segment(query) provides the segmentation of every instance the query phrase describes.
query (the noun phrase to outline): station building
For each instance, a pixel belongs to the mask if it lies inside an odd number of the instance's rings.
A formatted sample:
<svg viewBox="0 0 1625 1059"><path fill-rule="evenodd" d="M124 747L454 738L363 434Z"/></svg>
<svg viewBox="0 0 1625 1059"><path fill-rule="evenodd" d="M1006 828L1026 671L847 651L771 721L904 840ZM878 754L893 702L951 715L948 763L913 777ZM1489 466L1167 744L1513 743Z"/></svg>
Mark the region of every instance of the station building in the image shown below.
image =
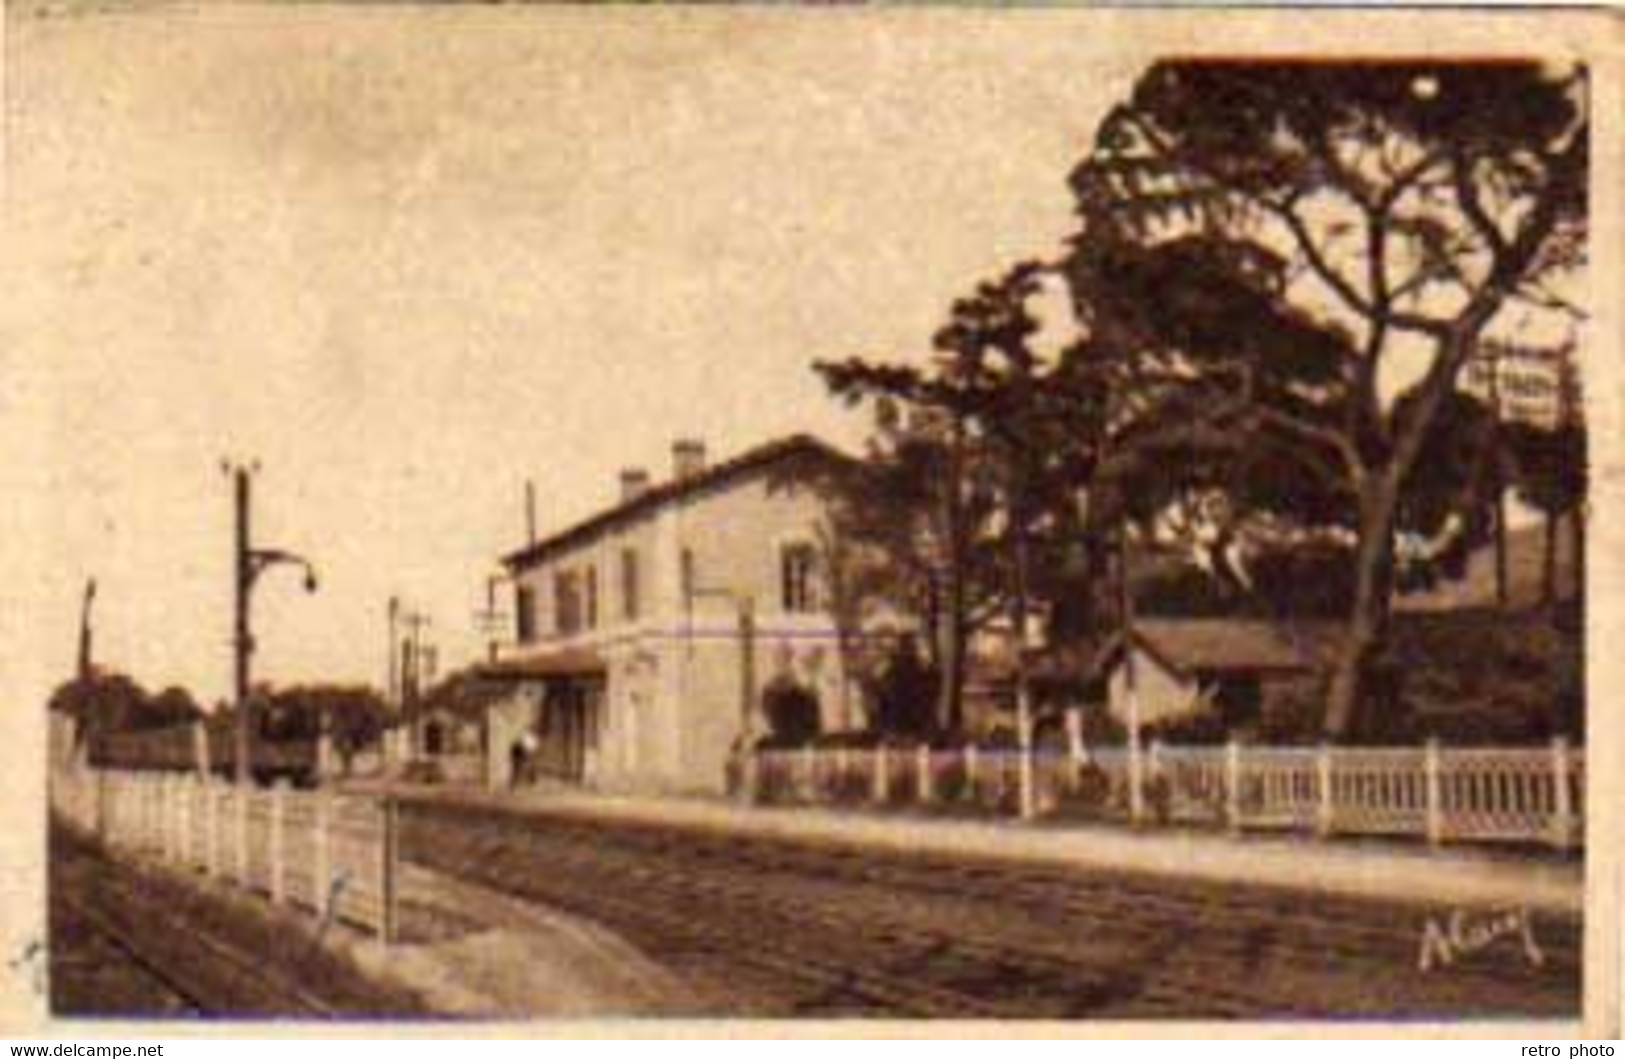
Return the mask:
<svg viewBox="0 0 1625 1059"><path fill-rule="evenodd" d="M731 750L766 733L763 691L792 684L815 708L823 731L860 727L863 715L858 691L847 678L828 592L825 557L830 533L827 494L820 486L851 465L845 456L811 436L794 434L711 465L699 440L674 442L670 478L658 482L642 469L622 471L617 504L502 558L514 586L516 642L483 670L508 689L488 711L486 741L487 783L502 787L531 774L612 790L715 793L724 789Z"/></svg>

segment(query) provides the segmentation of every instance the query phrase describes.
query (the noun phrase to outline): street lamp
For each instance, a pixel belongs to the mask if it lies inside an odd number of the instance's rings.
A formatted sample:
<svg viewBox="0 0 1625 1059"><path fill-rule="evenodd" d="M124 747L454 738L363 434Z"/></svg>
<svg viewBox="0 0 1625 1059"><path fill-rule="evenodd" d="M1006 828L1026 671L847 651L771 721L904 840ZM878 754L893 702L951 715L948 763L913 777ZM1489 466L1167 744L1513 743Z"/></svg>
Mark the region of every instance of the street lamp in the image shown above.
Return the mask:
<svg viewBox="0 0 1625 1059"><path fill-rule="evenodd" d="M223 462L222 469L233 476L235 487L236 528L234 556L235 614L234 638L236 715L235 724L236 757L235 781L243 789L251 784L252 727L250 723L250 662L255 645L250 620L252 591L260 575L273 566L292 565L303 568L306 593L314 593L318 587L318 576L310 561L295 553L282 549L252 547L250 528L252 475L258 471L257 461L245 465Z"/></svg>

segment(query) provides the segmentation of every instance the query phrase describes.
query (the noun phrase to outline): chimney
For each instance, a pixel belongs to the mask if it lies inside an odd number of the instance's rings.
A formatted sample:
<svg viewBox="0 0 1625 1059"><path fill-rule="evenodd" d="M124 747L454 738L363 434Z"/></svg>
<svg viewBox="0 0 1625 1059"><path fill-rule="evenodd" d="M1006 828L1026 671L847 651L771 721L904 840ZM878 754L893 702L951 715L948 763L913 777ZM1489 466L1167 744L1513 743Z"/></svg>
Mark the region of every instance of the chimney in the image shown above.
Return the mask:
<svg viewBox="0 0 1625 1059"><path fill-rule="evenodd" d="M620 470L620 488L621 502L626 503L636 499L649 489L651 483L648 471L640 467L628 467Z"/></svg>
<svg viewBox="0 0 1625 1059"><path fill-rule="evenodd" d="M673 476L675 480L681 481L693 477L704 470L706 463L706 454L705 443L698 439L689 438L673 441L672 448Z"/></svg>

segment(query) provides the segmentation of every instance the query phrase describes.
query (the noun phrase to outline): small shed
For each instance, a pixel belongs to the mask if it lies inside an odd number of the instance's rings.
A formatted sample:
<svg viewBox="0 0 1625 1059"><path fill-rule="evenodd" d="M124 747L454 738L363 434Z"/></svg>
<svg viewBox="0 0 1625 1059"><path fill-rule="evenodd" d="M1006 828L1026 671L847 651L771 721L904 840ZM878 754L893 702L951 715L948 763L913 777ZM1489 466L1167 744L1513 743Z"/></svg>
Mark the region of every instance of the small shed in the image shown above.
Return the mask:
<svg viewBox="0 0 1625 1059"><path fill-rule="evenodd" d="M1271 689L1290 683L1316 678L1328 662L1336 630L1325 623L1287 622L1255 619L1202 617L1198 618L1144 618L1134 623L1128 640L1132 649L1126 650L1121 635L1099 656L1098 675L1106 681L1108 709L1115 720L1126 725L1129 719L1130 659L1141 727L1210 715L1232 728L1256 720Z"/></svg>

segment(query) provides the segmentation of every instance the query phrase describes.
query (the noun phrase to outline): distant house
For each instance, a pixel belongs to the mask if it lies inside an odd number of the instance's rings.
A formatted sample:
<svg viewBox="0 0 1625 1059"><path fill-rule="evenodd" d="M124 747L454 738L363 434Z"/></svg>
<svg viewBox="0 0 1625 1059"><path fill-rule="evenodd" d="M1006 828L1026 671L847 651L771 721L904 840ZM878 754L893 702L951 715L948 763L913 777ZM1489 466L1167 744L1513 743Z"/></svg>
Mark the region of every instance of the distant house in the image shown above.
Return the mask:
<svg viewBox="0 0 1625 1059"><path fill-rule="evenodd" d="M1287 623L1245 618L1205 618L1141 618L1134 623L1127 643L1119 636L1099 655L1096 673L1105 680L1108 712L1122 725L1129 722L1131 681L1142 727L1208 715L1233 728L1256 721L1270 693L1292 683L1316 679L1324 668L1335 633L1334 627L1318 622Z"/></svg>
<svg viewBox="0 0 1625 1059"><path fill-rule="evenodd" d="M816 482L847 465L847 458L814 438L796 434L711 465L697 440L674 443L671 478L657 483L641 469L622 472L618 504L503 558L515 586L517 644L482 672L512 689L487 712L488 779L493 785L511 782L516 770L604 788L709 791L723 790L730 749L767 733L763 690L797 689L796 701L816 704L816 725L825 730L855 726L860 715L856 689L848 686L828 601L822 545L827 509Z"/></svg>

